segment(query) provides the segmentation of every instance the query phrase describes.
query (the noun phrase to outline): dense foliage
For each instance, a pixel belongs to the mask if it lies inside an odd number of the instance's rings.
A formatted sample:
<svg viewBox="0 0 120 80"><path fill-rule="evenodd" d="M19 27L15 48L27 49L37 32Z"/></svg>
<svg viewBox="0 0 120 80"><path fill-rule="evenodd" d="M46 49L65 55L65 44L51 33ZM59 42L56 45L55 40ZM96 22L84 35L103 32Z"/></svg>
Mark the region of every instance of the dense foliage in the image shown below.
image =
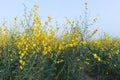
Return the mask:
<svg viewBox="0 0 120 80"><path fill-rule="evenodd" d="M52 24L52 19L49 15L47 18L48 20L44 22L42 22L37 12L38 6L34 4L34 7L32 11L32 13L26 14L25 18L20 22L18 22L18 18L16 17L14 18L14 22L12 26L8 28L6 21L1 25L0 30L0 80L91 80L89 79L85 79L87 75L91 77L92 78L96 78L100 80L118 80L120 77L119 78L120 72L120 39L118 38L112 38L105 34L103 38L94 39L90 38L97 32L96 28L93 32L89 32L87 23L84 20L80 21L68 20L70 19L66 18L66 22L63 27L59 26L58 26L57 22L53 27ZM96 20L96 17L93 21L93 24ZM63 30L59 28L64 28L64 30Z"/></svg>

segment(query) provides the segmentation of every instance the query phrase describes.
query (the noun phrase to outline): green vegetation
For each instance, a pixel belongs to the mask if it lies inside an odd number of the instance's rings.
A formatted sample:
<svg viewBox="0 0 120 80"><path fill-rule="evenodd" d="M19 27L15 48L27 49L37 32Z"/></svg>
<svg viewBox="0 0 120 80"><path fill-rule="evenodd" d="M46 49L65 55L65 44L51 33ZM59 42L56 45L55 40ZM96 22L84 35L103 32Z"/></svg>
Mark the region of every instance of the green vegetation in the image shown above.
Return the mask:
<svg viewBox="0 0 120 80"><path fill-rule="evenodd" d="M21 22L21 24L17 24L18 20L17 16L16 18L15 16L14 21L12 28L8 29L9 26L6 25L6 21L1 25L0 30L0 80L87 80L93 79L95 78L99 80L118 80L120 77L119 78L120 72L120 39L118 38L113 38L106 34L105 33L103 38L93 39L92 36L97 32L96 28L93 32L89 32L89 26L91 26L87 24L86 19L84 19L80 21L71 20L67 18L66 17L66 22L64 27L58 26L60 25L54 24L57 26L53 26L49 24L52 22L52 18L48 15L47 20L48 21L42 22L36 10L39 8L36 4L30 14L26 14L26 16ZM59 33L60 28L65 28L61 34L57 35ZM93 21L92 26L95 21L96 23L96 17ZM87 79L85 78L88 76L90 77Z"/></svg>

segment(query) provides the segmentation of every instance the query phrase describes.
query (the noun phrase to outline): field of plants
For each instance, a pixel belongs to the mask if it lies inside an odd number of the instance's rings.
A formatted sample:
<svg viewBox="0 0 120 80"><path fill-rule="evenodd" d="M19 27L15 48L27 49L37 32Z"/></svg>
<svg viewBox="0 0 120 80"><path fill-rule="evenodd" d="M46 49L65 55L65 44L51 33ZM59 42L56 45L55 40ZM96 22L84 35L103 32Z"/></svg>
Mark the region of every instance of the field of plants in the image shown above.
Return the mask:
<svg viewBox="0 0 120 80"><path fill-rule="evenodd" d="M61 26L60 27L58 23L52 23L52 18L51 16L47 16L47 20L43 22L39 16L37 12L38 6L34 4L34 7L31 12L32 13L26 13L23 19L22 20L18 20L18 16L14 18L14 23L10 26L8 26L6 21L3 22L0 27L0 80L119 80L120 78L120 38L111 37L105 33L103 37L100 37L96 39L92 38L94 35L98 30L98 29L92 30L94 31L89 31L89 26L90 26L94 25L92 24L95 23L97 18L93 19L93 22L89 25L88 25L86 19L85 21L85 16L83 19L77 20L71 20L68 18L66 18L66 23Z"/></svg>

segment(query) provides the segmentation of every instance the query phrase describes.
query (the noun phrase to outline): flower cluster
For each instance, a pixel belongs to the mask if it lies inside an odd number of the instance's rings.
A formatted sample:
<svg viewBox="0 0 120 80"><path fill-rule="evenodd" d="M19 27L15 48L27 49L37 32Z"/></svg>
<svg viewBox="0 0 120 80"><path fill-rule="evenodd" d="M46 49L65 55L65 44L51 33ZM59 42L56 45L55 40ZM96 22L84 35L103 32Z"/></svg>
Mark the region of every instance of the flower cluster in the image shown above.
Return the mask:
<svg viewBox="0 0 120 80"><path fill-rule="evenodd" d="M62 27L59 27L58 24L54 25L52 25L52 19L50 15L47 16L47 20L43 22L41 18L39 16L36 10L38 10L39 6L35 5L32 11L33 15L32 15L27 18L27 17L21 21L21 24L18 24L18 17L16 17L15 16L13 25L9 28L6 21L1 25L0 30L0 77L3 72L2 77L3 75L8 73L3 71L9 71L7 72L11 73L8 77L12 74L12 78L16 78L21 77L25 74L27 74L21 79L26 80L27 78L25 77L27 77L31 80L37 80L33 77L38 74L37 78L38 80L40 76L42 80L43 78L44 77L49 76L50 80L54 80L52 77L56 76L55 80L59 80L58 77L61 80L72 80L74 79L68 79L70 78L72 74L74 74L79 75L74 77L79 77L81 70L85 71L85 70L90 74L97 76L98 76L100 71L101 71L101 75L108 76L110 76L114 74L110 71L114 71L115 74L120 75L120 67L119 69L120 63L120 39L118 38L112 38L106 34L105 33L103 38L93 39L88 39L92 36L99 30L95 29L91 34L92 35L87 35L88 30L83 29L79 26L78 22L72 21L67 18L66 17L66 22L63 27L64 29L62 33ZM92 21L96 22L96 18ZM5 78L5 80L9 80L9 78ZM60 78L62 77L64 76L64 78ZM77 79L79 78L75 78L75 80ZM68 75L68 77L65 76Z"/></svg>

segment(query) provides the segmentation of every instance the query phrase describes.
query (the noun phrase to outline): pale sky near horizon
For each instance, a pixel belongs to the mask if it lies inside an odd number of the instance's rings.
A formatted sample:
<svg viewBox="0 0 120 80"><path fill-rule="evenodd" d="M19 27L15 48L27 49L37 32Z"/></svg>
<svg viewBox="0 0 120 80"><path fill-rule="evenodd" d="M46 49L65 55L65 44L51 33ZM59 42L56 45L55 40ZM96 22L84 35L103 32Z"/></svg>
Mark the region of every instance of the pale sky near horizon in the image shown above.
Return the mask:
<svg viewBox="0 0 120 80"><path fill-rule="evenodd" d="M8 22L12 22L14 17L14 16L18 16L18 18L22 17L24 13L24 9L23 2L27 7L29 11L33 6L35 4L36 4L41 8L38 11L40 16L44 19L47 15L51 15L54 20L58 20L57 21L62 23L65 19L65 17L68 17L74 19L78 18L80 15L84 13L84 3L87 2L88 4L88 13L89 17L93 18L97 17L98 19L99 20L95 23L95 27L99 28L99 33L105 32L113 36L119 36L120 38L120 0L1 0L0 3L0 24L3 19L4 19L8 21Z"/></svg>

